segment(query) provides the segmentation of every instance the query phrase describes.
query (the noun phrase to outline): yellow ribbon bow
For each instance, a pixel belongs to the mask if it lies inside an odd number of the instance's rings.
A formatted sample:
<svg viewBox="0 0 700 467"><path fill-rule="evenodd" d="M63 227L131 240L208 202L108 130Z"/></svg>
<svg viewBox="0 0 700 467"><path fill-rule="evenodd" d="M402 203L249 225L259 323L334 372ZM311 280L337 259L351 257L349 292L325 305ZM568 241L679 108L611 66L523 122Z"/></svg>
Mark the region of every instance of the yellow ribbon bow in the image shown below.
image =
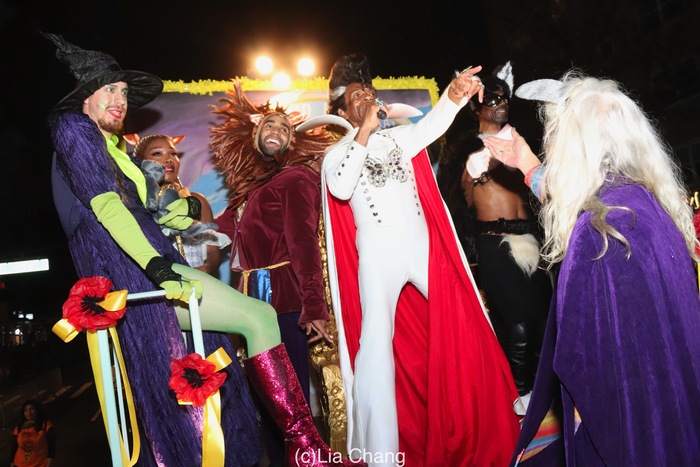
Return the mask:
<svg viewBox="0 0 700 467"><path fill-rule="evenodd" d="M202 467L219 467L224 465L225 453L225 448L223 432L221 425L221 408L220 391L218 389L215 393L208 397L204 405L203 424L202 453ZM218 372L233 362L224 349L220 347L213 353L208 356L205 360L215 365L215 372ZM177 400L180 405L191 405L191 402Z"/></svg>
<svg viewBox="0 0 700 467"><path fill-rule="evenodd" d="M134 466L138 460L140 449L140 436L137 423L132 393L122 354L118 336L114 325L102 331L107 331L112 339L114 350L124 385L125 399L129 414L129 422L131 426L133 446L131 456L126 453L124 442L120 433L119 440L123 465ZM105 388L100 367L101 354L98 345L97 330L86 330L86 337L92 369L104 422L108 433L106 415L107 411L104 393ZM106 294L104 300L96 304L109 311L116 311L125 308L128 293L127 289ZM64 317L53 326L52 331L66 343L72 341L79 333L76 328Z"/></svg>

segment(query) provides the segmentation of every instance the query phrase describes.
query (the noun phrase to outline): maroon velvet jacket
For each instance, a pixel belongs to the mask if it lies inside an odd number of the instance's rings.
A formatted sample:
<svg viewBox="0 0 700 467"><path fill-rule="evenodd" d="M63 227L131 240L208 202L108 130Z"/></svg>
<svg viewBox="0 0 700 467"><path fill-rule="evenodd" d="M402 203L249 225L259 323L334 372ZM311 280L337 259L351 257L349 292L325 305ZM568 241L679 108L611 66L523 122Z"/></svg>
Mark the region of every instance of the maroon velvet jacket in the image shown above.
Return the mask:
<svg viewBox="0 0 700 467"><path fill-rule="evenodd" d="M240 221L236 222L236 210L229 206L215 221L219 226L219 230L233 239L232 248L238 248L238 258L242 269L262 268L286 261L292 263L271 270L272 304L278 314L301 311L300 325L316 319L328 320L329 316L324 294L324 286L318 235L317 235L321 204L320 176L305 166L292 166L284 168L267 183L250 192ZM232 250L232 261L235 256Z"/></svg>

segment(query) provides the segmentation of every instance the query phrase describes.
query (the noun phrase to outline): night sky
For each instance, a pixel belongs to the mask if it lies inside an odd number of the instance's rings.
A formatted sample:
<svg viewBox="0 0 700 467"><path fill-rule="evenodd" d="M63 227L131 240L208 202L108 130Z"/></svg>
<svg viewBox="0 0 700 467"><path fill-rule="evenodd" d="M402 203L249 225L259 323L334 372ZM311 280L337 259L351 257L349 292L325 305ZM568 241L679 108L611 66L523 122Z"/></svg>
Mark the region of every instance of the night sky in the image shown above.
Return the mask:
<svg viewBox="0 0 700 467"><path fill-rule="evenodd" d="M46 119L48 110L75 86L68 69L55 58L53 45L39 34L39 30L63 35L65 39L83 48L103 51L115 57L123 69L146 70L166 80L196 81L202 79L225 80L249 74L251 54L266 49L279 56L292 58L304 50L317 58L319 74L326 77L335 57L352 52L364 52L370 59L372 75L384 78L410 76L434 78L442 91L455 70L482 63L487 71L513 58L516 77L555 77L573 65L586 67L588 59L567 50L553 54L551 47L534 47L526 56L510 57L495 44L500 40L513 40L514 22L526 21L537 13L551 16L545 8L559 2L543 1L539 10L530 2L506 1L502 17L478 1L450 2L425 2L423 7L409 9L404 1L393 7L389 2L339 2L202 0L198 1L52 1L0 0L0 74L1 196L0 261L49 256L52 268L50 272L0 277L6 288L0 291L0 302L7 302L9 310L31 311L41 315L60 316L60 307L76 277L52 201L49 176L51 147ZM567 30L590 31L590 25L569 17ZM608 2L586 2L591 7ZM603 21L602 15L586 21ZM563 39L551 36L553 45Z"/></svg>

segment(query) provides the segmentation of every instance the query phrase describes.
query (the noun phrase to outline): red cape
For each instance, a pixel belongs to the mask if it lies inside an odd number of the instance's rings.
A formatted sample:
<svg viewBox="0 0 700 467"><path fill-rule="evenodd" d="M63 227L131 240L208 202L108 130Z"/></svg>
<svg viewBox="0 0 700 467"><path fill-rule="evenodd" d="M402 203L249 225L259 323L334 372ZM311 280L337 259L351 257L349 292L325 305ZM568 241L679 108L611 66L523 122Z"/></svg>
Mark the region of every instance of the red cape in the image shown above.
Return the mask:
<svg viewBox="0 0 700 467"><path fill-rule="evenodd" d="M420 196L430 234L429 302L410 283L403 289L397 308L394 343L398 419L401 451L405 453L406 466L461 466L508 465L519 434L519 421L512 407L518 396L507 361L488 320L462 252L458 245L452 224L438 189L427 154L424 150L412 159ZM349 202L336 199L327 192L327 206L329 246L329 265L337 270L336 313L343 313L339 331L345 334L339 338L343 377L353 370L361 329L361 314L357 276L358 258L355 242L356 231Z"/></svg>

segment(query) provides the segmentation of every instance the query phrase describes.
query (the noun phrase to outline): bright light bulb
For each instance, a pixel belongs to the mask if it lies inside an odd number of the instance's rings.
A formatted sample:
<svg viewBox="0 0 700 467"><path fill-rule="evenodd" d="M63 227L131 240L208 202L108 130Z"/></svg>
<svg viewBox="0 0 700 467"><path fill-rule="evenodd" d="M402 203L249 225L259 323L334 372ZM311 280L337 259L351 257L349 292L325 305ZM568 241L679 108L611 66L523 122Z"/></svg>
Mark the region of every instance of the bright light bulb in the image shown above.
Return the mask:
<svg viewBox="0 0 700 467"><path fill-rule="evenodd" d="M255 63L256 69L260 74L264 75L268 74L272 71L274 66L272 60L266 56L262 56L257 59Z"/></svg>
<svg viewBox="0 0 700 467"><path fill-rule="evenodd" d="M299 75L304 76L309 76L313 74L315 67L313 60L307 57L300 59L297 65L297 71Z"/></svg>
<svg viewBox="0 0 700 467"><path fill-rule="evenodd" d="M285 72L277 72L272 78L272 83L275 89L282 90L290 88L291 84L291 77Z"/></svg>

